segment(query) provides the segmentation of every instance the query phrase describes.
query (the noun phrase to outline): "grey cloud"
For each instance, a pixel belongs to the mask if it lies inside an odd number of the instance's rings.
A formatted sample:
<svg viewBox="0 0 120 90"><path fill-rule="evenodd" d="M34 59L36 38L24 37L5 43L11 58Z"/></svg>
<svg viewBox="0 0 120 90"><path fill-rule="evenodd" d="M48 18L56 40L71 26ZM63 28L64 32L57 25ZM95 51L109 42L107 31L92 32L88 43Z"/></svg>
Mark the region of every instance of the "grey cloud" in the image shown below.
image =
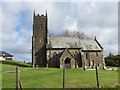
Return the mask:
<svg viewBox="0 0 120 90"><path fill-rule="evenodd" d="M78 20L79 20L78 22L80 26L84 28L85 27L91 26L106 27L117 27L117 3L96 3L93 5L89 4L91 3L87 3L81 4L79 3L77 6L78 9L76 10L78 13Z"/></svg>
<svg viewBox="0 0 120 90"><path fill-rule="evenodd" d="M4 44L3 49L11 51L16 59L26 60L30 60L31 56L31 43L33 16L33 11L36 10L36 13L44 14L47 8L48 14L48 24L49 24L48 28L50 32L54 32L59 33L64 30L67 29L74 29L85 32L86 33L89 35L93 36L97 36L99 39L99 40L104 47L105 49L105 54L111 51L112 51L115 53L117 53L116 49L112 48L115 47L117 48L117 41L115 40L117 37L117 19L117 3L84 3L82 2L58 3L53 2L49 3L43 3L45 2L39 3L31 3L27 2L29 3L8 3L4 5L2 14L4 18L3 17L4 20L2 21L3 25L3 32L2 34L5 41L3 44ZM19 28L19 32L15 29L17 26L21 26ZM20 14L21 12L23 17L21 17L21 15ZM10 45L9 46L9 47L6 46ZM108 49L111 48L111 50ZM23 18L23 20L21 19L22 18ZM15 24L10 24L13 23ZM109 34L107 33L110 32Z"/></svg>

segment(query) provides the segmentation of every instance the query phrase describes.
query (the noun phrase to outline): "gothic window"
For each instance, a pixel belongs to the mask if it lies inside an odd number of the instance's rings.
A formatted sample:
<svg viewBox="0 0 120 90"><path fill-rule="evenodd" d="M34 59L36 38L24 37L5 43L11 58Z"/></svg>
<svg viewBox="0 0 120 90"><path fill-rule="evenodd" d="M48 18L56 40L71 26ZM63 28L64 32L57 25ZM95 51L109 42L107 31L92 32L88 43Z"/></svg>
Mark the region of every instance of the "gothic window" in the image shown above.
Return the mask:
<svg viewBox="0 0 120 90"><path fill-rule="evenodd" d="M96 52L96 56L98 57L98 52Z"/></svg>
<svg viewBox="0 0 120 90"><path fill-rule="evenodd" d="M54 55L57 56L57 54L58 53L54 52Z"/></svg>
<svg viewBox="0 0 120 90"><path fill-rule="evenodd" d="M89 55L89 53L86 53L86 59L88 59Z"/></svg>
<svg viewBox="0 0 120 90"><path fill-rule="evenodd" d="M99 67L99 62L98 65Z"/></svg>
<svg viewBox="0 0 120 90"><path fill-rule="evenodd" d="M93 68L94 64L94 60L91 61L92 64L91 64Z"/></svg>
<svg viewBox="0 0 120 90"><path fill-rule="evenodd" d="M75 52L74 55L75 60L77 60L78 54L79 53Z"/></svg>
<svg viewBox="0 0 120 90"><path fill-rule="evenodd" d="M54 61L57 61L58 59L56 51L55 53L54 51L53 56Z"/></svg>

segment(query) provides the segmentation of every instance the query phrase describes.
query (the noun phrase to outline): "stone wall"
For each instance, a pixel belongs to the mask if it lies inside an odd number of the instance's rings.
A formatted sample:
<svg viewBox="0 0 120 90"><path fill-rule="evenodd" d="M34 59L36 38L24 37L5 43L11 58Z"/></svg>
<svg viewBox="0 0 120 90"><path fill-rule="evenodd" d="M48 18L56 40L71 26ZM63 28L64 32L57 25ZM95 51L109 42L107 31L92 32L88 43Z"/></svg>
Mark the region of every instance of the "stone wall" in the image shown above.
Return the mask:
<svg viewBox="0 0 120 90"><path fill-rule="evenodd" d="M80 53L81 49L68 49L68 51L65 51L65 49L61 50L57 49L59 50L47 50L47 59L49 66L55 67L59 67L63 68L64 66L65 59L68 57L71 59L71 68L76 68L74 67L82 66L82 63L80 63L80 60L82 62L81 57ZM57 62L59 63L54 63ZM54 66L57 65L59 66Z"/></svg>
<svg viewBox="0 0 120 90"><path fill-rule="evenodd" d="M58 67L63 68L65 63L65 60L68 56L71 60L71 68L84 67L82 66L93 67L96 65L99 65L101 68L103 65L103 51L98 51L94 52L92 51L88 52L87 50L87 52L83 51L80 49L68 49L68 51L64 49L63 50L59 50L60 49L56 50L47 50L47 58L49 66L56 67ZM50 58L51 56L51 60L50 62Z"/></svg>
<svg viewBox="0 0 120 90"><path fill-rule="evenodd" d="M37 66L36 65L40 67L46 67L46 62L47 64L46 57L46 51L47 37L47 16L36 14L38 15L34 15L33 27L33 31L32 46L32 62L33 66Z"/></svg>
<svg viewBox="0 0 120 90"><path fill-rule="evenodd" d="M82 66L92 67L96 67L94 66L97 65L101 67L103 66L103 51L98 51L94 52L82 52L82 60L83 58Z"/></svg>

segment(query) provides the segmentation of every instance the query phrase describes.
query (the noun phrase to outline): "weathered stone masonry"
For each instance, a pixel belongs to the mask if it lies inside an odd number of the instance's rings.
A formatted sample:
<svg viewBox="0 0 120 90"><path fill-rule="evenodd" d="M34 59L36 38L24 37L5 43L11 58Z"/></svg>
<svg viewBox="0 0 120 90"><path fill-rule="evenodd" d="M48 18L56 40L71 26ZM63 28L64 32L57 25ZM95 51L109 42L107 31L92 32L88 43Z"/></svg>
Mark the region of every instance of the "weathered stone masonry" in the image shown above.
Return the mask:
<svg viewBox="0 0 120 90"><path fill-rule="evenodd" d="M65 68L63 67L72 68L76 68L86 66L86 67L90 67L94 68L96 64L97 65L101 67L103 67L104 63L103 56L103 49L100 44L95 37L95 39L82 39L75 37L57 36L48 36L47 22L48 22L47 16L47 12L46 11L46 15L39 15L38 13L36 16L34 11L33 28L32 45L32 63L33 67L35 66L44 67L48 67Z"/></svg>

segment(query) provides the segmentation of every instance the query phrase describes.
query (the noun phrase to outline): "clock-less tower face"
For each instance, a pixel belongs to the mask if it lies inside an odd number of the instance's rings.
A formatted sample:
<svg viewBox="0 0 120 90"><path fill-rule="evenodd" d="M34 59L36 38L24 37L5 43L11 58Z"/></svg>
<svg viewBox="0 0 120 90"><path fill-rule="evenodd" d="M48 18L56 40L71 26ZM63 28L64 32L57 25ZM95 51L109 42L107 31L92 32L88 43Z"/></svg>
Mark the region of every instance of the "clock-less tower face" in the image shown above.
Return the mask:
<svg viewBox="0 0 120 90"><path fill-rule="evenodd" d="M35 65L40 66L45 66L46 62L46 51L47 37L47 14L46 16L37 14L38 15L34 15L33 28L33 39L34 37L33 44L33 53L34 51L33 58L34 60L33 61Z"/></svg>
<svg viewBox="0 0 120 90"><path fill-rule="evenodd" d="M47 31L47 17L42 15L40 16L39 17L39 13L38 15L34 17L34 23L33 28L34 32L34 36L38 38L41 37L41 38L46 37Z"/></svg>

